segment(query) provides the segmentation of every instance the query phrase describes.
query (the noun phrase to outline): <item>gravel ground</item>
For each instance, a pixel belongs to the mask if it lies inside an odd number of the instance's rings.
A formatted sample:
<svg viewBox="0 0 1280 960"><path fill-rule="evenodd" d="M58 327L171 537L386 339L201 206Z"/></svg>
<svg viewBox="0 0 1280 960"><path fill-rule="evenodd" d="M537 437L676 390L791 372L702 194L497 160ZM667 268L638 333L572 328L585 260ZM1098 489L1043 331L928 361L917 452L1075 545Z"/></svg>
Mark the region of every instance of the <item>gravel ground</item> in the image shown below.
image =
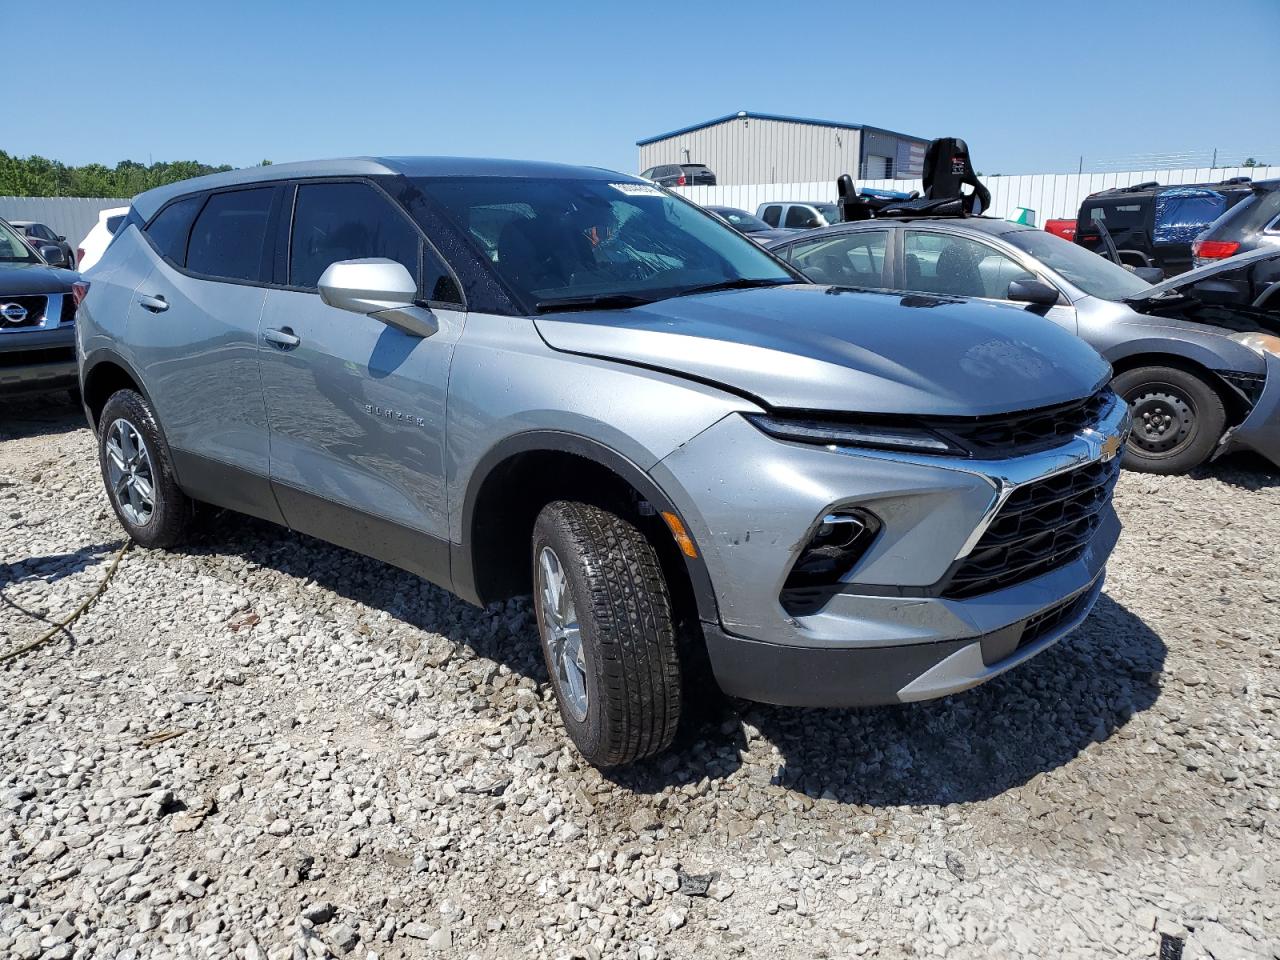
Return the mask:
<svg viewBox="0 0 1280 960"><path fill-rule="evenodd" d="M1126 527L1103 598L1083 629L1034 661L975 691L934 703L863 711L800 711L723 702L674 754L636 770L606 776L579 763L561 735L526 602L479 611L402 572L270 525L213 513L182 552L128 552L102 597L67 633L0 670L0 957L78 957L506 957L659 958L1158 957L1163 938L1169 956L1223 960L1280 956L1280 706L1276 653L1280 622L1280 481L1258 461L1235 459L1186 479L1124 475L1117 500ZM0 440L0 650L33 638L97 587L121 540L98 476L93 439L73 410L9 403Z"/></svg>

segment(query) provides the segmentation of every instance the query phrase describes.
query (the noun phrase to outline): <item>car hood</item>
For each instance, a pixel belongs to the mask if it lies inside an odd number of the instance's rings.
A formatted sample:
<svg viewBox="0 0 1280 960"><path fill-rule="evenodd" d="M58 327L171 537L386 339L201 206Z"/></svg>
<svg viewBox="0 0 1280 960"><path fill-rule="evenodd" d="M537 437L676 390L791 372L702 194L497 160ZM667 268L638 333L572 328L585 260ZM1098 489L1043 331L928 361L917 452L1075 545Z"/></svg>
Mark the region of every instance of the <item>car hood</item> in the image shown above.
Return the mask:
<svg viewBox="0 0 1280 960"><path fill-rule="evenodd" d="M1167 294L1183 291L1204 280L1266 260L1280 259L1280 248L1266 247L1204 265L1158 283L1136 296L1128 298L1128 302L1133 303L1155 299Z"/></svg>
<svg viewBox="0 0 1280 960"><path fill-rule="evenodd" d="M744 234L754 240L767 246L793 236L802 231L792 228L772 228L765 230L760 230Z"/></svg>
<svg viewBox="0 0 1280 960"><path fill-rule="evenodd" d="M1110 376L1110 366L1087 344L1053 324L1023 309L980 302L863 292L808 284L730 291L676 297L626 310L547 314L534 319L538 330L552 349L625 362L710 382L757 399L767 407L858 413L975 416L1021 411L1079 399L1097 390Z"/></svg>
<svg viewBox="0 0 1280 960"><path fill-rule="evenodd" d="M71 289L71 283L77 279L77 274L72 271L52 267L42 263L0 263L0 297L48 293L65 293Z"/></svg>

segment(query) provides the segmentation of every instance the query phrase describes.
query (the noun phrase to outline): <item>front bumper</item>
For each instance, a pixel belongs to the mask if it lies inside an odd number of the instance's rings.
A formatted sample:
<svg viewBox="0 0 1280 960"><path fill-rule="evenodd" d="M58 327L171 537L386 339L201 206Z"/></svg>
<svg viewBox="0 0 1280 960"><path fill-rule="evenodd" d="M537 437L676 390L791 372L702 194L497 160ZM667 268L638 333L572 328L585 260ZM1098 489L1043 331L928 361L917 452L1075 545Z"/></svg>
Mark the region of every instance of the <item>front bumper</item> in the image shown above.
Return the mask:
<svg viewBox="0 0 1280 960"><path fill-rule="evenodd" d="M75 351L75 329L73 324L68 323L56 327L4 332L0 334L0 392L12 393L67 388L76 385L78 375Z"/></svg>
<svg viewBox="0 0 1280 960"><path fill-rule="evenodd" d="M1105 573L1099 569L1091 583L1036 613L989 633L962 639L881 647L815 648L770 643L734 636L715 625L703 624L710 661L718 684L725 693L753 701L800 707L837 707L870 706L929 700L970 689L1001 674L1049 648L1081 624L1092 609L1101 592ZM1095 557L1108 555L1120 531L1118 520L1099 533Z"/></svg>
<svg viewBox="0 0 1280 960"><path fill-rule="evenodd" d="M726 693L784 705L835 706L892 703L942 696L980 683L1051 646L1086 616L1100 590L1105 565L1121 529L1110 501L1100 509L1100 522L1079 556L1030 579L964 599L949 598L941 585L957 560L969 554L1012 491L1039 480L1086 466L1116 452L1128 427L1127 408L1117 399L1095 427L1049 451L1001 461L980 461L786 443L768 438L738 415L725 418L652 468L653 476L675 503L702 554L717 600L721 622L704 625L713 670ZM779 600L786 576L818 517L853 507L869 510L881 520L880 534L831 598L812 613L790 615Z"/></svg>
<svg viewBox="0 0 1280 960"><path fill-rule="evenodd" d="M1280 356L1268 352L1264 355L1266 379L1262 393L1250 413L1242 423L1225 434L1213 457L1239 450L1252 450L1280 467Z"/></svg>

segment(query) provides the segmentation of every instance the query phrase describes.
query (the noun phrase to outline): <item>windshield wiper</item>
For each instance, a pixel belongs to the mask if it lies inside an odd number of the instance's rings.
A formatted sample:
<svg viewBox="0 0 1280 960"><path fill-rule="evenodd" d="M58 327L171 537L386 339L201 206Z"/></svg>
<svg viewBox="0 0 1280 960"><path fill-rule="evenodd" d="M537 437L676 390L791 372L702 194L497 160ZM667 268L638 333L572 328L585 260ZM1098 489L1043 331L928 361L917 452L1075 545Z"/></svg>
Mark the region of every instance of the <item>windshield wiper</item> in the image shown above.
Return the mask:
<svg viewBox="0 0 1280 960"><path fill-rule="evenodd" d="M776 286L799 283L800 281L790 278L775 278L771 279L761 278L736 278L688 288L681 291L675 296L685 296L722 290L741 289Z"/></svg>
<svg viewBox="0 0 1280 960"><path fill-rule="evenodd" d="M645 305L653 302L653 298L632 294L611 293L603 294L556 298L538 301L535 305L536 312L541 313L557 311L604 309L622 308Z"/></svg>

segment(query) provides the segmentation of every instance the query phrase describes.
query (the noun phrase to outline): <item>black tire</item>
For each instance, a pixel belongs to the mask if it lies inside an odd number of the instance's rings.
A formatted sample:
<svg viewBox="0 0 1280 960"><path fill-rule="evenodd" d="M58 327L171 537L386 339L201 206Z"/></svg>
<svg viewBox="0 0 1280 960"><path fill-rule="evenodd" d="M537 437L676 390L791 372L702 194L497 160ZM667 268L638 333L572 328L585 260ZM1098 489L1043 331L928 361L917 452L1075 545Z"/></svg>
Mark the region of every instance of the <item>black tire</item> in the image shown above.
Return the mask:
<svg viewBox="0 0 1280 960"><path fill-rule="evenodd" d="M1164 474L1178 474L1187 472L1204 462L1211 454L1222 437L1226 424L1226 412L1222 398L1216 390L1197 375L1176 367L1148 366L1125 371L1114 378L1112 387L1129 405L1134 417L1134 427L1124 451L1123 465L1137 471Z"/></svg>
<svg viewBox="0 0 1280 960"><path fill-rule="evenodd" d="M598 507L578 502L556 501L544 507L536 520L532 540L534 600L544 655L568 735L586 760L599 767L621 766L665 751L676 736L682 713L682 675L670 593L655 548L639 529L621 517ZM583 658L579 679L586 693L585 711L579 717L571 702L572 688L562 676L553 647L551 621L543 591L545 572L541 567L545 550L551 550L559 564L576 614Z"/></svg>
<svg viewBox="0 0 1280 960"><path fill-rule="evenodd" d="M152 548L172 547L184 540L193 516L194 504L177 486L168 450L150 405L140 394L131 390L121 390L109 397L99 420L98 438L100 466L109 499L121 524L132 539L141 546ZM113 429L119 421L127 425L142 439L149 468L144 474L151 491L151 509L147 515L133 504L128 504L119 484L113 484L110 446L113 442Z"/></svg>

